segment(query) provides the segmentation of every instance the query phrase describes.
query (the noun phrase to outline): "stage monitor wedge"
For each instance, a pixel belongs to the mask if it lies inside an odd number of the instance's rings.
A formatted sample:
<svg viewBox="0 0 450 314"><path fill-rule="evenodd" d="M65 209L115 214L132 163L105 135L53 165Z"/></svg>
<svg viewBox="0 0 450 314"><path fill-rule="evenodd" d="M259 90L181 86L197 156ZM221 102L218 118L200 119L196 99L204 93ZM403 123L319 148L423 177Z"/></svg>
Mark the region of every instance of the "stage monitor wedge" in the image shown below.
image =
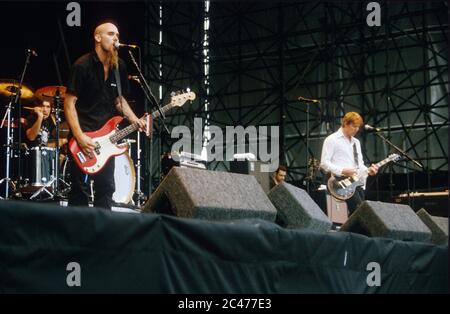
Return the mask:
<svg viewBox="0 0 450 314"><path fill-rule="evenodd" d="M432 233L431 243L438 245L444 245L448 244L448 218L444 217L433 216L428 213L423 207L417 213L418 217L425 223Z"/></svg>
<svg viewBox="0 0 450 314"><path fill-rule="evenodd" d="M389 203L374 201L364 201L339 230L344 231L357 233L372 237L377 237L388 238L397 240L426 242L430 242L431 238L431 231L419 218L410 206L401 204Z"/></svg>
<svg viewBox="0 0 450 314"><path fill-rule="evenodd" d="M291 229L302 229L319 232L326 232L331 229L332 223L325 214L306 191L283 181L282 183L272 188L268 194L269 198L277 209L277 222L280 226Z"/></svg>
<svg viewBox="0 0 450 314"><path fill-rule="evenodd" d="M276 215L276 210L261 187L253 176L233 173L186 168L173 167L143 207L142 211L169 214L187 218L196 218L217 221L257 218L271 221L275 221Z"/></svg>

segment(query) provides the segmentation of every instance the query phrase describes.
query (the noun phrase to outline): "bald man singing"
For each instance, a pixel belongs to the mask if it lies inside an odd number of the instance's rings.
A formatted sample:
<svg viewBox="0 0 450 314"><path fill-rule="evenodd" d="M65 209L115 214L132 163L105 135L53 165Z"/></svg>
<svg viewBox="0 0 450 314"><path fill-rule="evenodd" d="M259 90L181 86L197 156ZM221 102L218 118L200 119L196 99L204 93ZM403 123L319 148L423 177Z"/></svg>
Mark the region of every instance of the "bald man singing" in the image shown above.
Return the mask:
<svg viewBox="0 0 450 314"><path fill-rule="evenodd" d="M86 154L93 153L95 146L93 140L83 133L98 130L111 118L116 115L121 114L131 123L137 122L141 128L145 130L145 122L137 117L131 109L125 98L129 91L128 75L124 61L118 57L118 52L115 45L119 40L119 31L116 25L109 23L103 23L96 27L94 33L94 50L82 56L74 63L68 83L64 105L65 115L73 136L81 149ZM113 204L112 196L115 190L114 173L114 158L111 158L100 173L88 177L72 161L70 170L71 188L68 204L74 206L87 206L91 195L89 183L94 180L94 206L110 209ZM120 77L119 82L116 81L116 77ZM122 89L119 95L119 85Z"/></svg>

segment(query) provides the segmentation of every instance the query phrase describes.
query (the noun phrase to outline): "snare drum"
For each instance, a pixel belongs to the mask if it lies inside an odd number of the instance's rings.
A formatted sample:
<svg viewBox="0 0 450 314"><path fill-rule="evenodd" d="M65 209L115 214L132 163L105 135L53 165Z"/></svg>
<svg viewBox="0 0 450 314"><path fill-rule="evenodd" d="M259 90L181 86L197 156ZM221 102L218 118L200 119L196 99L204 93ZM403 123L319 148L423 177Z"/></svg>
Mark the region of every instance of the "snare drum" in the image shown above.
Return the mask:
<svg viewBox="0 0 450 314"><path fill-rule="evenodd" d="M117 203L128 204L131 202L135 188L136 179L134 166L133 162L127 152L123 154L115 157L115 169L114 173L115 185L115 191L113 195L113 200Z"/></svg>
<svg viewBox="0 0 450 314"><path fill-rule="evenodd" d="M47 147L32 147L29 152L30 160L29 169L29 178L31 186L44 186L51 180L55 177L56 155L56 149Z"/></svg>

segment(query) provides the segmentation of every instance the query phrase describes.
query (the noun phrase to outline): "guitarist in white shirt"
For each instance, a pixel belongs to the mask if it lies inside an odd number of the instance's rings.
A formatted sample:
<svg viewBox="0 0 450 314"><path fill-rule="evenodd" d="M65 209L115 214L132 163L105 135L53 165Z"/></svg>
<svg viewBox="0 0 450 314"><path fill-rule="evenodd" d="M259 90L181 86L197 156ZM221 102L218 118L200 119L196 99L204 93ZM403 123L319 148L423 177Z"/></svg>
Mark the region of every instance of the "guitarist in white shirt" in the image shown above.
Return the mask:
<svg viewBox="0 0 450 314"><path fill-rule="evenodd" d="M379 168L375 165L371 165L368 169L364 164L361 148L359 140L354 137L363 124L363 119L357 112L347 112L343 118L340 129L326 138L323 144L320 167L327 172L339 177L352 177L362 170L367 170L369 175L373 176L377 174ZM346 201L350 216L365 199L363 187L358 186L355 191L354 195Z"/></svg>
<svg viewBox="0 0 450 314"><path fill-rule="evenodd" d="M92 139L83 132L94 131L100 128L112 117L121 113L131 123L138 123L140 130L145 130L145 121L141 120L136 116L123 96L118 94L128 94L128 83L126 66L123 60L119 59L115 43L119 41L119 30L113 23L103 23L96 27L94 34L94 40L95 46L93 51L82 56L74 63L68 85L64 105L65 115L73 136L84 154L93 154L96 147ZM114 158L111 158L100 172L92 176L95 191L94 206L109 208L113 205L112 196L115 190L114 173ZM69 205L88 205L90 193L89 183L85 174L72 161L71 170L71 191L69 195ZM119 82L115 79L120 76ZM118 72L113 71L118 68Z"/></svg>

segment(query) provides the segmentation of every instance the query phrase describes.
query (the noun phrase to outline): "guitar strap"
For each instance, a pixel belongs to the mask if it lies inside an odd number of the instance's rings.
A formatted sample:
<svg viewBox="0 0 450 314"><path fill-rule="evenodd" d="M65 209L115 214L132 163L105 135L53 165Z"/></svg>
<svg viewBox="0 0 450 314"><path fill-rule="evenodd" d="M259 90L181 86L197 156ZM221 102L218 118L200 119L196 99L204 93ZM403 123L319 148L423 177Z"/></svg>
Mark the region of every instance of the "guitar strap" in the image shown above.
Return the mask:
<svg viewBox="0 0 450 314"><path fill-rule="evenodd" d="M353 149L354 161L357 168L359 168L358 158L358 154L357 150L356 143L353 144Z"/></svg>
<svg viewBox="0 0 450 314"><path fill-rule="evenodd" d="M122 96L122 92L121 83L118 67L114 69L114 71L116 83L118 94L119 97Z"/></svg>
<svg viewBox="0 0 450 314"><path fill-rule="evenodd" d="M124 115L123 113L122 102L122 98L121 100L122 93L121 82L118 68L120 67L118 65L114 70L114 72L116 83L117 90L119 99L120 105L122 112L121 114Z"/></svg>

